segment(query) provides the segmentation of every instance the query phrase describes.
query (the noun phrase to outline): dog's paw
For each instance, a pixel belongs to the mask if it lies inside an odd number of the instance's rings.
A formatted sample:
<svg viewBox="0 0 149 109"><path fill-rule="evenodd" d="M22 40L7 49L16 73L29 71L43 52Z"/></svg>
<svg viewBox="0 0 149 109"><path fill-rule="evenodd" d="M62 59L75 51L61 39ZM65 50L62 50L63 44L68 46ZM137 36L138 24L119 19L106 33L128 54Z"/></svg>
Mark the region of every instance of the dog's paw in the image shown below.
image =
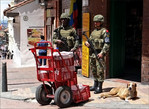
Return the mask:
<svg viewBox="0 0 149 109"><path fill-rule="evenodd" d="M103 96L103 100L104 99L107 97Z"/></svg>
<svg viewBox="0 0 149 109"><path fill-rule="evenodd" d="M101 99L103 97L99 96L98 99Z"/></svg>
<svg viewBox="0 0 149 109"><path fill-rule="evenodd" d="M107 97L103 96L98 97L101 98L105 99Z"/></svg>
<svg viewBox="0 0 149 109"><path fill-rule="evenodd" d="M127 98L125 98L125 101L128 102L130 100Z"/></svg>
<svg viewBox="0 0 149 109"><path fill-rule="evenodd" d="M100 96L97 98L101 99L101 98L105 99L107 97L103 96Z"/></svg>

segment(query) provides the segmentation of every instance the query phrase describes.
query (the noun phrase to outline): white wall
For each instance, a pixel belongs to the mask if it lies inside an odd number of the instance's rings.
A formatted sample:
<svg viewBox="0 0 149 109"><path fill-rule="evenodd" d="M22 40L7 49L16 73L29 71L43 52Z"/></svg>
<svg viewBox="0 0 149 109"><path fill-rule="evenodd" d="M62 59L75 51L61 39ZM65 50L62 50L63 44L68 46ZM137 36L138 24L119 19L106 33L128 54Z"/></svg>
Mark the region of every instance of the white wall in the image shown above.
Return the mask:
<svg viewBox="0 0 149 109"><path fill-rule="evenodd" d="M13 59L16 64L19 65L21 64L20 51L18 46L18 42L14 39L16 39L14 29L15 29L13 23L13 18L10 17L8 20L8 27L9 31L8 29L9 33L9 43L8 48L9 50L14 52L14 54Z"/></svg>
<svg viewBox="0 0 149 109"><path fill-rule="evenodd" d="M27 46L28 44L27 33L27 29L28 29L32 27L43 27L44 29L44 9L40 7L37 1L35 0L35 1L18 8L13 11L14 12L19 12L20 22L20 26L19 24L20 28L20 36L18 36L19 34L15 33L17 32L15 29L14 33L14 37L19 37L20 43L20 50L15 52L17 53L13 55L16 55L18 59L19 57L20 59L21 60L13 58L15 59L13 60L19 61L21 62L17 62L19 66L35 66L35 60L32 53L31 52L30 50L29 52L29 47ZM24 16L28 16L28 20L26 21L25 22L23 18Z"/></svg>

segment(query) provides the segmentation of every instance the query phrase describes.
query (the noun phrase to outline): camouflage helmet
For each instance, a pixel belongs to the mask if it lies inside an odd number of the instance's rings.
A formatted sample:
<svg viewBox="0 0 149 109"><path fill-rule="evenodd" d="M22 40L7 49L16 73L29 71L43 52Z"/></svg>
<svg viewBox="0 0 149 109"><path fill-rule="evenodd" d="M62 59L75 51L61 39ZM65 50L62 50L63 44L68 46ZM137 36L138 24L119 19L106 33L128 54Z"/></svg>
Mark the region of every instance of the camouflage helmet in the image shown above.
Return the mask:
<svg viewBox="0 0 149 109"><path fill-rule="evenodd" d="M96 15L95 15L93 19L93 21L97 21L104 22L104 17L100 14Z"/></svg>
<svg viewBox="0 0 149 109"><path fill-rule="evenodd" d="M70 16L66 13L62 13L60 17L60 19L70 19Z"/></svg>

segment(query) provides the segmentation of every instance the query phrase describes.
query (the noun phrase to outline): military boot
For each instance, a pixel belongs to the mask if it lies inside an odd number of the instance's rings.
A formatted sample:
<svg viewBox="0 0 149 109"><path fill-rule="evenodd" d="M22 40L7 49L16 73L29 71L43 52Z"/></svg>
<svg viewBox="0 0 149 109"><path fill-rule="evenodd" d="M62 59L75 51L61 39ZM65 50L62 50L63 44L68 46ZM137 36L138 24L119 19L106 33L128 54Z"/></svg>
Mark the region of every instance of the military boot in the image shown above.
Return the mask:
<svg viewBox="0 0 149 109"><path fill-rule="evenodd" d="M94 91L97 87L98 85L98 81L94 80L94 84L91 88L90 86L90 91Z"/></svg>
<svg viewBox="0 0 149 109"><path fill-rule="evenodd" d="M97 94L102 92L102 86L103 82L98 82L98 85L94 92L94 94Z"/></svg>

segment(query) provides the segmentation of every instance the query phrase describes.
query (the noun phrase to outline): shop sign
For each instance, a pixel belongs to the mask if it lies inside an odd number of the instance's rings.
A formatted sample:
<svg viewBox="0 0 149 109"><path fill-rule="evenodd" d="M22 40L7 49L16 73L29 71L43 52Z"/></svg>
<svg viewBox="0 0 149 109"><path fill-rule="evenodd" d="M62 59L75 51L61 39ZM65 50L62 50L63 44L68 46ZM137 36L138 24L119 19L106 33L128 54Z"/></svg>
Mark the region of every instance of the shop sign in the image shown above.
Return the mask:
<svg viewBox="0 0 149 109"><path fill-rule="evenodd" d="M82 35L82 75L83 75L87 77L89 77L89 48L87 48L84 44L87 39L86 40L85 36ZM90 17L89 13L83 13L83 31L88 31L86 33L89 38L89 33L90 21Z"/></svg>

